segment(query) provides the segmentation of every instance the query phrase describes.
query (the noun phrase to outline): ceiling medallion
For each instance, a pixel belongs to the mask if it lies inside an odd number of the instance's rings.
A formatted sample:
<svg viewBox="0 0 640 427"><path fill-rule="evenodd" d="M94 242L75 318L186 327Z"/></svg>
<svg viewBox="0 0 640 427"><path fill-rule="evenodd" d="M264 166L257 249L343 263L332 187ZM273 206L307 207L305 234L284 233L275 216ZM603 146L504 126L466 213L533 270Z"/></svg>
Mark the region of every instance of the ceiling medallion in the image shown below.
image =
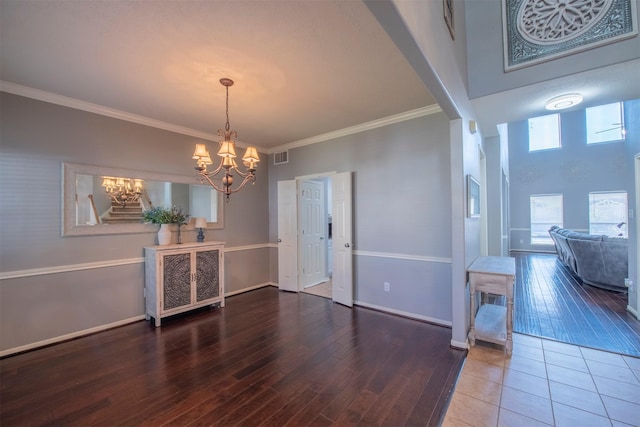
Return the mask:
<svg viewBox="0 0 640 427"><path fill-rule="evenodd" d="M587 31L603 18L614 0L527 0L521 5L517 18L518 23L517 28L522 37L531 42L539 44L556 43L570 40Z"/></svg>
<svg viewBox="0 0 640 427"><path fill-rule="evenodd" d="M638 34L636 0L502 0L503 10L503 18L504 70L510 71L550 60L632 37Z"/></svg>

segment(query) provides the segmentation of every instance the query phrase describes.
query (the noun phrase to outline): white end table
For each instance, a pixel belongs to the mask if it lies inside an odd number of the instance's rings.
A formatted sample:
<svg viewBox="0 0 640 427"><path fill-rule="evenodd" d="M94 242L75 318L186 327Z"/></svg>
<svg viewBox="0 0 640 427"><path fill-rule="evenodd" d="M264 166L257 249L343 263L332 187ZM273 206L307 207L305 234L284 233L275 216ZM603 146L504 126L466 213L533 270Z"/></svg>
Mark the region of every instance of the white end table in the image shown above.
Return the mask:
<svg viewBox="0 0 640 427"><path fill-rule="evenodd" d="M476 259L467 270L469 274L471 319L470 331L468 336L471 346L475 345L475 339L504 345L507 355L511 356L513 345L512 341L513 321L513 288L515 277L515 259L511 257L481 256ZM481 304L476 314L475 310L476 292L487 293L506 296L506 307L489 304Z"/></svg>

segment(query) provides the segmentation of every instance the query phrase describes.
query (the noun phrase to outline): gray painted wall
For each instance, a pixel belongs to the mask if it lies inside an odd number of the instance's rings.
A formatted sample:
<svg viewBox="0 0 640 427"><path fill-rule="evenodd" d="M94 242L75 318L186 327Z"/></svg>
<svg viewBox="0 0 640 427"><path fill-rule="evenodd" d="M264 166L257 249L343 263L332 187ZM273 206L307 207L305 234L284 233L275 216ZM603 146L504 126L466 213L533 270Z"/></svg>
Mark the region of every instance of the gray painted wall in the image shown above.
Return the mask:
<svg viewBox="0 0 640 427"><path fill-rule="evenodd" d="M564 227L588 233L589 224L588 198L591 191L605 191L628 190L633 181L631 171L625 164L625 148L629 141L621 142L586 145L585 109L560 114L562 148L539 151L528 153L528 122L525 120L509 124L509 163L511 172L510 191L510 219L511 223L510 246L511 250L554 251L553 245L530 245L530 214L529 195L534 194L563 193L563 201Z"/></svg>
<svg viewBox="0 0 640 427"><path fill-rule="evenodd" d="M452 261L451 266L452 336L451 345L461 348L465 348L469 326L469 304L466 269L480 252L480 229L478 220L465 218L465 176L470 173L479 176L480 166L479 148L483 142L481 133L472 134L469 130L469 121L476 118L468 96L466 84L466 70L461 59L466 56L466 42L465 31L458 28L465 25L465 8L468 2L454 2L456 24L456 36L453 40L443 19L442 1L404 1L396 0L389 2L366 0L366 4L406 57L450 120L450 135L451 229Z"/></svg>
<svg viewBox="0 0 640 427"><path fill-rule="evenodd" d="M64 269L71 265L143 258L143 247L157 244L155 233L97 236L61 237L61 161L190 176L194 173L192 155L194 144L200 141L188 136L0 92L2 111L0 122L0 270L3 274L34 269ZM0 351L18 347L143 316L144 263L134 264L0 280ZM225 208L225 229L206 231L206 240L225 241L227 248L258 244L256 249L229 252L225 257L225 282L227 293L269 283L268 162L260 163L257 183L232 196ZM183 242L196 241L196 231L183 231Z"/></svg>
<svg viewBox="0 0 640 427"><path fill-rule="evenodd" d="M488 234L488 255L497 256L503 256L502 249L502 170L500 162L500 137L490 137L484 139L484 144L486 159L486 173L487 193L488 215L487 222Z"/></svg>
<svg viewBox="0 0 640 427"><path fill-rule="evenodd" d="M466 1L464 12L466 17L467 45L467 57L468 69L474 71L468 74L469 95L471 99L527 85L602 67L634 59L640 58L640 40L638 36L608 45L585 51L506 73L504 72L502 26L502 0L483 0L481 1ZM636 22L640 22L640 8L637 8Z"/></svg>
<svg viewBox="0 0 640 427"><path fill-rule="evenodd" d="M326 172L353 171L353 224L355 249L354 266L354 298L362 303L447 323L451 321L451 211L449 137L449 122L443 112L372 130L290 150L288 164L271 166L269 182L271 212L270 221L270 242L277 242L277 181ZM393 254L398 258L386 258L358 254L358 252ZM277 283L277 262L272 260L272 280ZM384 281L391 282L391 292L383 292ZM411 256L422 259L412 261Z"/></svg>

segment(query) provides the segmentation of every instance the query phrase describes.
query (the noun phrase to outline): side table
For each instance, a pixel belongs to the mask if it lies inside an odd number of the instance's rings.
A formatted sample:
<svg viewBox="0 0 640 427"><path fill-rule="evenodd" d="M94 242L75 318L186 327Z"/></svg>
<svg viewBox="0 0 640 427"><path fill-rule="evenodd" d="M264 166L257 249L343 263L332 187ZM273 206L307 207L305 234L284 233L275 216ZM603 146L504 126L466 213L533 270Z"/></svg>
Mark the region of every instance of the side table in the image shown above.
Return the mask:
<svg viewBox="0 0 640 427"><path fill-rule="evenodd" d="M470 294L471 324L468 336L471 346L475 345L475 339L504 345L507 355L511 356L513 345L512 341L513 323L513 288L515 277L515 259L511 257L481 256L476 259L467 270L469 274ZM481 304L476 314L475 308L476 300L476 292L487 293L506 296L506 307L492 304Z"/></svg>

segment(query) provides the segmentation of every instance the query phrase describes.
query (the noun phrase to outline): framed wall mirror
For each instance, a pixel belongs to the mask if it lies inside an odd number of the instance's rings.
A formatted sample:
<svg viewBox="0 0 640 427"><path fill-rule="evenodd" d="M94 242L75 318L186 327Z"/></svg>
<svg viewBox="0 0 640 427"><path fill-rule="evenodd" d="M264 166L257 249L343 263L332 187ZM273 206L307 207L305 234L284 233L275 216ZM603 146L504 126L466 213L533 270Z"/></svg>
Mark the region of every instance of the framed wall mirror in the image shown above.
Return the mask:
<svg viewBox="0 0 640 427"><path fill-rule="evenodd" d="M142 212L154 206L177 206L189 215L189 222L182 230L194 229L194 218L203 217L207 218L207 229L220 229L224 227L224 204L222 195L209 186L198 183L196 178L158 173L62 162L62 236L100 235L157 232L157 226L143 223Z"/></svg>
<svg viewBox="0 0 640 427"><path fill-rule="evenodd" d="M480 185L478 181L470 174L467 177L467 217L472 218L476 218L480 216Z"/></svg>

